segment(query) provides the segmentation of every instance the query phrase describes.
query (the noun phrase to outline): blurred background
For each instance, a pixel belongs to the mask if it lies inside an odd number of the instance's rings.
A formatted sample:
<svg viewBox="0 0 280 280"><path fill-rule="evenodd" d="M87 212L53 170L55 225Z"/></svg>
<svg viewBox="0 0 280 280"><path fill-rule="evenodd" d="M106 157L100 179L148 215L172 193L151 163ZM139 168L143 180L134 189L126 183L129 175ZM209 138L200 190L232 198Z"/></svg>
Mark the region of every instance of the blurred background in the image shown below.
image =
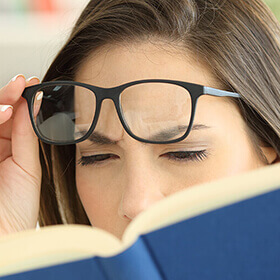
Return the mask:
<svg viewBox="0 0 280 280"><path fill-rule="evenodd" d="M0 0L0 88L4 85L9 82L11 78L18 74L24 74L26 78L33 76L37 76L42 79L48 67L51 63L59 49L66 40L73 26L79 15L89 0Z"/></svg>
<svg viewBox="0 0 280 280"><path fill-rule="evenodd" d="M11 78L20 73L24 74L26 78L28 78L35 75L42 79L47 69L61 46L63 45L79 15L89 0L0 0L0 88L10 81ZM272 9L276 16L280 21L280 0L263 0Z"/></svg>

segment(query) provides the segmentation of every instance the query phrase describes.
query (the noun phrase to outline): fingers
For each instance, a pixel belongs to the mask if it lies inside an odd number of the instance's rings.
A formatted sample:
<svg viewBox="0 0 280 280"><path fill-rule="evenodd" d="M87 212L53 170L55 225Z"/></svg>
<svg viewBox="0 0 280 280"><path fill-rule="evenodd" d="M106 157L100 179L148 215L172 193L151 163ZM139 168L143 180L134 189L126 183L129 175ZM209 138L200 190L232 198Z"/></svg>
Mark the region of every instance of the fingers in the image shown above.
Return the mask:
<svg viewBox="0 0 280 280"><path fill-rule="evenodd" d="M0 123L1 127L0 132L0 138L11 139L12 124L12 120L15 114L16 114L17 108L19 104L18 100L23 99L21 96L23 91L26 86L30 86L39 82L39 79L36 77L32 77L31 79L25 80L25 75L19 74L10 81L7 85L0 89L0 106L7 106L12 106L13 110L11 111L10 107L4 112L0 112Z"/></svg>
<svg viewBox="0 0 280 280"><path fill-rule="evenodd" d="M13 78L7 85L0 89L0 104L3 105L14 105L19 99L26 85L25 76L21 74Z"/></svg>
<svg viewBox="0 0 280 280"><path fill-rule="evenodd" d="M0 125L5 122L12 116L13 110L13 106L9 105L0 105Z"/></svg>
<svg viewBox="0 0 280 280"><path fill-rule="evenodd" d="M25 79L24 75L20 74L13 78L7 85L0 89L0 125L8 121L11 117L13 113L13 106L18 100L25 86ZM1 127L2 132L3 131L4 127ZM0 131L0 135L2 136Z"/></svg>
<svg viewBox="0 0 280 280"><path fill-rule="evenodd" d="M34 76L32 77L30 77L30 78L26 80L26 86L30 86L35 85L39 83L40 83L40 81L38 77Z"/></svg>
<svg viewBox="0 0 280 280"><path fill-rule="evenodd" d="M24 98L20 98L18 102L17 111L15 115L14 114L12 133L12 151L13 157L16 163L20 165L23 169L31 175L38 173L40 169L39 154L39 149L38 140L36 135L32 127L27 104L26 100ZM37 84L41 81L36 77L29 80L27 80L25 86L29 86Z"/></svg>
<svg viewBox="0 0 280 280"><path fill-rule="evenodd" d="M33 107L34 108L33 112L34 116L37 116L39 110L41 105L41 100L39 103L38 96L38 92L35 97L35 101ZM35 76L30 78L26 81L26 86L30 86L35 85L39 83L40 83L40 81L38 77Z"/></svg>

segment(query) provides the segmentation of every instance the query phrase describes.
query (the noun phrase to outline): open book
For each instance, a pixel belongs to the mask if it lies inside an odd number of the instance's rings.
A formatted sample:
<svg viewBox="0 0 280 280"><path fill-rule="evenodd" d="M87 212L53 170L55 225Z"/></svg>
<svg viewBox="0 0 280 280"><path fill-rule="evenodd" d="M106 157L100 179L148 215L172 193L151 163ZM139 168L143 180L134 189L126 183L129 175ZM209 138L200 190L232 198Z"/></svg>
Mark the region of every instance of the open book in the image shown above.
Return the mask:
<svg viewBox="0 0 280 280"><path fill-rule="evenodd" d="M29 230L0 237L0 279L96 279L101 280L116 279L128 280L165 279L171 280L184 279L213 279L217 280L234 279L280 279L280 164L275 164L240 174L187 188L168 197L158 202L137 216L126 229L121 241L107 232L97 228L81 225L61 225L44 227L38 230Z"/></svg>

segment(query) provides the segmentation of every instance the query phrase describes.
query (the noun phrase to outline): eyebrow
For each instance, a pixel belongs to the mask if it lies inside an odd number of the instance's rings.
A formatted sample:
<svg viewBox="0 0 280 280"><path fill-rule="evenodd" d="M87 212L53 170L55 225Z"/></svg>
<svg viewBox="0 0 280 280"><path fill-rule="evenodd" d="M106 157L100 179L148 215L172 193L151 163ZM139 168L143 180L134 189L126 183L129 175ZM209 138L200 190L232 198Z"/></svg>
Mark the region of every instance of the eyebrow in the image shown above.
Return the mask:
<svg viewBox="0 0 280 280"><path fill-rule="evenodd" d="M164 130L154 135L150 140L157 139L162 139L164 136L164 139L171 139L177 135L182 131L187 131L188 127L189 126L180 126L178 131L178 127L176 127L169 129ZM118 144L119 140L115 141L98 132L94 132L86 139L89 140L94 144L99 145L114 145ZM212 128L206 125L200 124L196 124L194 125L193 125L191 130L197 130L207 129ZM85 130L81 130L83 131L76 132L75 135L77 136L80 134L84 135L88 132ZM142 144L146 144L148 143L144 143Z"/></svg>

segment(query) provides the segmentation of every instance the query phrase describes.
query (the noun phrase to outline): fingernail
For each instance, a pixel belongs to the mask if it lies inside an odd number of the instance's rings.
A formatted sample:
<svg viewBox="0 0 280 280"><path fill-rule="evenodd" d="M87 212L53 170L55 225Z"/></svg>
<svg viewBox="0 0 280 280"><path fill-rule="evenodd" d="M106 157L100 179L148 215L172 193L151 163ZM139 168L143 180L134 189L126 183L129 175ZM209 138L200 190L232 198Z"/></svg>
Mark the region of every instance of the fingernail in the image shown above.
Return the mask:
<svg viewBox="0 0 280 280"><path fill-rule="evenodd" d="M42 91L40 92L39 93L36 99L39 101L40 100L43 98L43 92Z"/></svg>
<svg viewBox="0 0 280 280"><path fill-rule="evenodd" d="M5 106L1 106L1 111L4 112L9 108L13 109L14 108L10 105L3 105Z"/></svg>
<svg viewBox="0 0 280 280"><path fill-rule="evenodd" d="M20 76L25 76L23 74L19 74L17 75L9 81L12 82L16 81L16 79Z"/></svg>
<svg viewBox="0 0 280 280"><path fill-rule="evenodd" d="M37 76L33 76L29 78L26 80L28 82L35 78L39 80L40 80Z"/></svg>

